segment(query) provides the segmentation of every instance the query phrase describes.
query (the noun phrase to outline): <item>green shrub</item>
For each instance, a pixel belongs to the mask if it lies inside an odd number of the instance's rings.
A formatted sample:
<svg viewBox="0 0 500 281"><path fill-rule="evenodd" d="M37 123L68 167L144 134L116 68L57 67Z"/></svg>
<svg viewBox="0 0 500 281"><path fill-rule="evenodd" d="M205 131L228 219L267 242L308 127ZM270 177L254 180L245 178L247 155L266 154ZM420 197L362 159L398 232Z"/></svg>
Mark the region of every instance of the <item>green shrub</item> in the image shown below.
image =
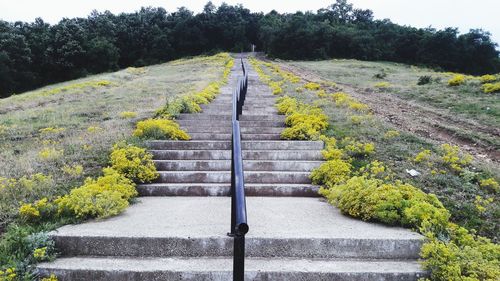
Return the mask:
<svg viewBox="0 0 500 281"><path fill-rule="evenodd" d="M423 75L425 76L420 76L418 80L417 85L423 85L430 84L432 81L432 77L428 75Z"/></svg>
<svg viewBox="0 0 500 281"><path fill-rule="evenodd" d="M112 168L105 168L103 176L95 179L88 178L82 186L74 189L68 194L55 200L60 214L68 214L80 218L103 218L119 214L128 207L130 200L137 195L134 183Z"/></svg>
<svg viewBox="0 0 500 281"><path fill-rule="evenodd" d="M183 140L189 140L190 138L188 134L180 128L180 126L175 122L171 120L163 119L146 119L148 120L141 121L137 123L137 127L133 134L134 136L139 137L145 139L160 139Z"/></svg>
<svg viewBox="0 0 500 281"><path fill-rule="evenodd" d="M383 70L379 71L381 72L376 73L373 77L373 78L382 79L386 78L387 77L387 73Z"/></svg>
<svg viewBox="0 0 500 281"><path fill-rule="evenodd" d="M143 183L152 181L159 176L153 161L153 156L144 149L136 146L128 145L124 143L119 143L114 145L113 149L110 156L111 167L128 178L135 181Z"/></svg>
<svg viewBox="0 0 500 281"><path fill-rule="evenodd" d="M33 264L37 262L52 260L55 256L55 244L47 233L37 231L36 228L11 224L2 235L0 242L0 280L10 280L14 281L21 280L33 280Z"/></svg>

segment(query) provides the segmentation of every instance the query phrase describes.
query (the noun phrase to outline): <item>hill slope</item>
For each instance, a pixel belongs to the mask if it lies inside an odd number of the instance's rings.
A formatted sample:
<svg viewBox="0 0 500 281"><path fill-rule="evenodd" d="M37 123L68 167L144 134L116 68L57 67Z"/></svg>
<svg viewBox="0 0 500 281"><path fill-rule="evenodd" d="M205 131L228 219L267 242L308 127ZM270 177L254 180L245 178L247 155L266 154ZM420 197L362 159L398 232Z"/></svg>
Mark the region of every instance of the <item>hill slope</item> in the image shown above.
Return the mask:
<svg viewBox="0 0 500 281"><path fill-rule="evenodd" d="M135 121L152 116L155 110L161 107L168 99L180 94L201 89L216 77L222 75L222 67L202 58L190 59L141 68L129 68L117 72L102 74L49 86L33 91L0 100L0 229L16 215L20 202L32 202L43 197L51 198L65 193L82 182L85 177L95 175L107 162L112 144L131 135ZM3 189L9 179L26 177L29 182L17 184L17 189ZM31 176L38 173L46 176L38 179ZM21 185L36 185L29 190Z"/></svg>

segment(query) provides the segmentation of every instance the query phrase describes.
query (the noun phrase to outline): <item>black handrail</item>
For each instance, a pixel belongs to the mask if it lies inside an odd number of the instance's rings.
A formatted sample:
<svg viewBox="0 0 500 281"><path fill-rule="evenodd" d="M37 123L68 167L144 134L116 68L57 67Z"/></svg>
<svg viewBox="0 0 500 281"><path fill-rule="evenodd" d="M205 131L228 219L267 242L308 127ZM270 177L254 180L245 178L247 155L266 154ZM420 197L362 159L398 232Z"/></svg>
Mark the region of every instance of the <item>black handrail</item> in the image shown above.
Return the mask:
<svg viewBox="0 0 500 281"><path fill-rule="evenodd" d="M232 97L232 128L231 159L231 188L230 192L231 196L231 230L229 236L234 237L233 255L233 281L244 281L245 241L245 234L249 231L249 227L247 221L246 205L244 179L242 152L240 124L239 123L239 116L241 115L247 91L248 78L243 60L241 58L241 64L243 72L243 77L239 77L237 85Z"/></svg>

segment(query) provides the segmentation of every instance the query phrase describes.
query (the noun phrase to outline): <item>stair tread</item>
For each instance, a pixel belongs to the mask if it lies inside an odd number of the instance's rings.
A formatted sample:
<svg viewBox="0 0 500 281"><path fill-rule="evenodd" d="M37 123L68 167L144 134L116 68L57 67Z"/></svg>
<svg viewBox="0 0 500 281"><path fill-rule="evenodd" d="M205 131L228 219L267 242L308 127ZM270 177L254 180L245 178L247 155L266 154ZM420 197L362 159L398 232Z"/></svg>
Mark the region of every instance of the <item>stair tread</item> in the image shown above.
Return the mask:
<svg viewBox="0 0 500 281"><path fill-rule="evenodd" d="M184 271L193 272L206 272L208 271L232 273L232 259L225 257L195 257L191 258L181 257L156 258L152 257L138 258L96 257L69 257L67 258L60 258L53 262L43 263L39 264L38 268L49 270L86 270L90 268L94 270L146 272L153 271L171 271L180 272ZM316 272L359 273L369 272L372 273L408 273L417 272L424 273L420 265L417 261L405 260L382 260L360 259L308 259L286 258L246 258L245 263L245 269L246 273L255 272Z"/></svg>
<svg viewBox="0 0 500 281"><path fill-rule="evenodd" d="M52 236L101 237L155 237L162 238L173 237L196 238L214 238L229 239L226 235L230 213L230 198L222 197L139 197L137 203L132 205L121 215L101 220L94 220L76 225L66 225L54 232ZM407 229L366 222L342 215L339 210L322 199L311 198L265 197L248 197L247 202L247 208L251 231L246 235L247 239L265 238L280 239L343 239L382 240L421 240L422 236Z"/></svg>
<svg viewBox="0 0 500 281"><path fill-rule="evenodd" d="M158 187L165 186L185 186L189 185L194 186L206 186L208 187L215 186L230 187L230 183L148 183L144 184L138 184L137 186L145 187L148 186L154 186ZM306 186L315 187L319 187L316 185L303 183L305 184L287 183L245 183L246 187L250 186L261 187L275 186L298 187L302 187Z"/></svg>

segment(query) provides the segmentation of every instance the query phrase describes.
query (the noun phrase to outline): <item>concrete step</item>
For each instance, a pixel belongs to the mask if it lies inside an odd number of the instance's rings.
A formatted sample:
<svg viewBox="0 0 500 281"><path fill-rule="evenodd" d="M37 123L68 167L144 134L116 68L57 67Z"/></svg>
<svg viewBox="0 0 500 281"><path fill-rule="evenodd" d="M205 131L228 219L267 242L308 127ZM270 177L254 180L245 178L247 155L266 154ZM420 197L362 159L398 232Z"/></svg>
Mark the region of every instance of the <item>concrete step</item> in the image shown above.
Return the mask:
<svg viewBox="0 0 500 281"><path fill-rule="evenodd" d="M285 125L284 121L265 121L245 120L241 120L240 122L240 126L243 127L285 127ZM214 126L219 127L226 126L231 127L231 121L229 120L219 120L215 121L215 120L211 122L210 121L210 126ZM200 121L198 120L178 120L177 123L182 126L187 126L200 125Z"/></svg>
<svg viewBox="0 0 500 281"><path fill-rule="evenodd" d="M283 150L242 150L242 156L244 160L288 160L317 161L322 161L323 157L320 151L310 150L295 151ZM231 159L231 150L150 150L156 160L226 160Z"/></svg>
<svg viewBox="0 0 500 281"><path fill-rule="evenodd" d="M205 113L199 113L195 114L180 114L176 120L202 120L206 123L198 125L210 125L207 121L218 120L224 120L228 121L232 119L232 117L230 113L207 114ZM240 118L241 121L249 120L256 121L284 121L286 116L280 115L261 115L247 114L245 115L241 115Z"/></svg>
<svg viewBox="0 0 500 281"><path fill-rule="evenodd" d="M276 101L277 100L264 99L266 100L251 100L247 99L246 101L245 99L244 106L247 107L275 107ZM233 101L227 100L216 100L205 106L207 107L214 106L222 106L231 108L232 102Z"/></svg>
<svg viewBox="0 0 500 281"><path fill-rule="evenodd" d="M221 127L203 126L184 126L180 127L189 133L224 133L228 134L232 132L232 128L228 126ZM283 131L284 127L241 127L241 132L248 134L279 134Z"/></svg>
<svg viewBox="0 0 500 281"><path fill-rule="evenodd" d="M138 203L132 205L123 214L103 220L95 220L76 225L66 225L51 233L59 252L64 256L114 256L143 257L170 257L175 256L192 257L215 256L228 257L232 256L233 239L225 235L230 227L230 197L143 197L137 199ZM286 197L247 197L248 220L251 227L246 237L246 257L283 257L313 259L318 258L404 259L418 259L423 236L406 229L365 222L344 216L338 210L322 199L316 198Z"/></svg>
<svg viewBox="0 0 500 281"><path fill-rule="evenodd" d="M158 171L231 171L230 160L154 160ZM243 163L244 167L244 171L310 171L323 163L322 161L272 161L250 160L244 160Z"/></svg>
<svg viewBox="0 0 500 281"><path fill-rule="evenodd" d="M159 178L154 182L159 183L231 183L231 171L159 171ZM308 172L300 172L296 171L292 172L286 171L244 171L244 175L245 183L282 183L305 184L310 184L311 182L309 177L310 173Z"/></svg>
<svg viewBox="0 0 500 281"><path fill-rule="evenodd" d="M229 133L189 133L190 136L192 140L231 140L231 134ZM242 133L241 136L242 140L280 140L281 138L280 133L259 134L251 133Z"/></svg>
<svg viewBox="0 0 500 281"><path fill-rule="evenodd" d="M324 145L322 141L287 141L285 140L275 141L251 140L245 141L242 141L242 149L245 150L322 150ZM154 150L199 150L197 149L206 150L210 149L221 150L227 150L231 149L231 141L199 141L195 140L187 141L178 141L159 140L155 141L148 141L147 146ZM243 134L243 138L246 136L257 135L259 134Z"/></svg>
<svg viewBox="0 0 500 281"><path fill-rule="evenodd" d="M255 109L248 110L248 109L244 107L243 110L243 115L249 114L262 115L266 115L273 114L278 115L278 113L277 109L271 107L267 108ZM202 111L202 113L209 114L216 114L221 112L221 110L225 110L225 108L223 107L218 107L214 106L214 107L207 108Z"/></svg>
<svg viewBox="0 0 500 281"><path fill-rule="evenodd" d="M265 94L258 94L252 93L254 94L247 94L246 101L250 101L248 100L255 101L273 101L277 99L278 97L271 94L263 93ZM232 101L232 96L230 95L220 95L213 101Z"/></svg>
<svg viewBox="0 0 500 281"><path fill-rule="evenodd" d="M274 108L276 104L274 100L266 100L262 101L256 100L246 100L244 104L244 107L255 108ZM221 100L217 101L214 101L210 103L205 105L201 105L201 108L205 110L205 109L216 108L226 108L231 109L232 105L232 101L228 100Z"/></svg>
<svg viewBox="0 0 500 281"><path fill-rule="evenodd" d="M276 97L272 98L252 97L247 97L245 100L244 104L247 105L265 105L274 106L276 102L277 98ZM220 104L231 105L232 103L232 99L228 99L218 98L214 100L209 104Z"/></svg>
<svg viewBox="0 0 500 281"><path fill-rule="evenodd" d="M158 184L143 184L136 186L140 196L229 196L230 184L218 183L162 183ZM245 183L245 190L246 196L276 196L299 197L319 197L318 193L319 187L314 185L308 184L265 184Z"/></svg>
<svg viewBox="0 0 500 281"><path fill-rule="evenodd" d="M105 257L73 257L60 259L51 263L44 263L37 266L42 277L55 273L60 281L117 281L130 280L143 281L157 280L182 281L186 280L227 281L232 280L232 259L216 257L204 258L186 258L182 257L160 258L127 258ZM415 261L373 260L296 259L254 258L250 258L245 260L245 280L249 281L276 280L301 281L330 280L355 281L364 280L393 281L413 281L427 275Z"/></svg>

